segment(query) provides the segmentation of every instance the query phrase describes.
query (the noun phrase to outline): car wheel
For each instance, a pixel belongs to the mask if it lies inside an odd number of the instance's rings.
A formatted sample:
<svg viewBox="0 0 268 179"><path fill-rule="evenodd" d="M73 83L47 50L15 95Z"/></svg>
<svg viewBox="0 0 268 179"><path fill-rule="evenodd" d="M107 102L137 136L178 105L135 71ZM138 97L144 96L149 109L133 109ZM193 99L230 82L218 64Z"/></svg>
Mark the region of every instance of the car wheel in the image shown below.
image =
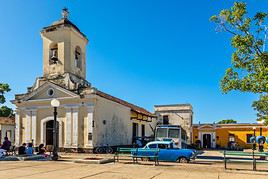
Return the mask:
<svg viewBox="0 0 268 179"><path fill-rule="evenodd" d="M177 161L180 163L189 163L189 160L188 159L184 157L180 157Z"/></svg>
<svg viewBox="0 0 268 179"><path fill-rule="evenodd" d="M111 147L107 147L106 150L107 155L108 154L112 154L113 153L113 149Z"/></svg>
<svg viewBox="0 0 268 179"><path fill-rule="evenodd" d="M96 151L97 154L103 154L104 152L104 148L102 147L97 147L95 151Z"/></svg>

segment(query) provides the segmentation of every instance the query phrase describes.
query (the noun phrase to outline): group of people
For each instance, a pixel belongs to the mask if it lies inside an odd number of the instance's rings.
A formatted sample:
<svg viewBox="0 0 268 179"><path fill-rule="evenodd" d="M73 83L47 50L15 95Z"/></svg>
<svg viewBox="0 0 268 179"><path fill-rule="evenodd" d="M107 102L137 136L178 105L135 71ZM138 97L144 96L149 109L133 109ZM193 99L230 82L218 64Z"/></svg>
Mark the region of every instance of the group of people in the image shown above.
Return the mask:
<svg viewBox="0 0 268 179"><path fill-rule="evenodd" d="M23 143L18 149L18 155L22 155L29 156L34 155L35 151L32 143L28 143L26 146L26 143ZM5 137L3 143L0 147L0 158L6 155L8 151L10 151L11 146L11 142L9 141L8 137ZM43 155L47 156L46 154L46 150L43 143L38 146L38 150L37 155Z"/></svg>
<svg viewBox="0 0 268 179"><path fill-rule="evenodd" d="M34 155L34 150L33 145L32 143L28 143L28 144L26 148L26 143L23 143L18 149L18 154L21 155L28 155L26 156ZM38 152L37 155L44 155L46 154L46 150L44 146L44 144L40 144L38 148Z"/></svg>

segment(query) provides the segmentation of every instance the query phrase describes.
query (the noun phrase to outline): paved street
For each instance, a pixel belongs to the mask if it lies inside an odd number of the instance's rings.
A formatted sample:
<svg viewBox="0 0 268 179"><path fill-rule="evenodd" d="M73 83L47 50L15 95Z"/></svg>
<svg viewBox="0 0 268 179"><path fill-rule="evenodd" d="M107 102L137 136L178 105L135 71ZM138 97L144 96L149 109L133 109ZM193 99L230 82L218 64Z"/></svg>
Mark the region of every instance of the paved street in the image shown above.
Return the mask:
<svg viewBox="0 0 268 179"><path fill-rule="evenodd" d="M50 179L57 178L57 179L64 178L80 178L78 179L87 178L143 178L178 178L213 179L226 178L230 179L232 178L239 179L241 178L246 179L255 178L262 179L267 178L267 172L254 172L242 169L250 169L250 163L244 166L238 165L230 165L230 167L240 168L241 170L230 170L224 171L222 163L200 163L188 164L166 163L161 163L161 166L153 166L151 162L146 162L142 164L134 165L128 162L121 163L112 163L100 165L94 164L85 164L68 162L34 161L21 161L17 162L0 162L0 174L1 178L41 178ZM267 164L261 167L268 168Z"/></svg>

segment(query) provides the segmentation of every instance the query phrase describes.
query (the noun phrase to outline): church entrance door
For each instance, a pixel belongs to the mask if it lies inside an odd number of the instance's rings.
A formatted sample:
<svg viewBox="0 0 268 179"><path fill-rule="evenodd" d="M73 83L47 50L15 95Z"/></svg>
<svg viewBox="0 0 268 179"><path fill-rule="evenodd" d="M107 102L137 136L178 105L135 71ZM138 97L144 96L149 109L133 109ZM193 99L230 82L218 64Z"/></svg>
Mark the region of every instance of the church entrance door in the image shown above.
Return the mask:
<svg viewBox="0 0 268 179"><path fill-rule="evenodd" d="M54 121L52 120L51 120L47 122L46 125L46 145L53 145L53 125ZM59 127L59 123L57 120L57 132L58 130L57 135L57 143L59 143L59 129L58 131Z"/></svg>
<svg viewBox="0 0 268 179"><path fill-rule="evenodd" d="M211 148L211 134L203 134L203 148Z"/></svg>

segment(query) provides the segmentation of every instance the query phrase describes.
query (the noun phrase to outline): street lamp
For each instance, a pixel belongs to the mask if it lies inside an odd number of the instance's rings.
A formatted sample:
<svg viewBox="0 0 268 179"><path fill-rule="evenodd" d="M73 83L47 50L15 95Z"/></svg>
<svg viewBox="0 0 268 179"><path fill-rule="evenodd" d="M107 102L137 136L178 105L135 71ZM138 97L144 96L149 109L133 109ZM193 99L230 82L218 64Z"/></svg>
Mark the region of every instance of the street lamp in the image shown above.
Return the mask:
<svg viewBox="0 0 268 179"><path fill-rule="evenodd" d="M262 128L264 121L265 120L261 120L256 122L259 124L261 124L260 131L260 135L257 142L258 142L259 146L259 152L264 152L263 147L264 142L265 144L265 139L262 135Z"/></svg>
<svg viewBox="0 0 268 179"><path fill-rule="evenodd" d="M59 100L55 99L52 99L51 101L51 105L54 109L54 116L53 131L53 155L52 159L54 160L58 160L58 149L57 140L58 142L57 137L58 137L57 132L57 107L61 106L60 105L60 104Z"/></svg>
<svg viewBox="0 0 268 179"><path fill-rule="evenodd" d="M253 130L254 134L253 135L255 139L252 147L252 151L253 163L253 170L256 171L256 165L255 154L254 150L256 150L256 128L254 125Z"/></svg>
<svg viewBox="0 0 268 179"><path fill-rule="evenodd" d="M254 133L253 132L254 142L252 147L253 151L256 150L256 141L257 143L256 138L256 127L255 126L252 128Z"/></svg>

